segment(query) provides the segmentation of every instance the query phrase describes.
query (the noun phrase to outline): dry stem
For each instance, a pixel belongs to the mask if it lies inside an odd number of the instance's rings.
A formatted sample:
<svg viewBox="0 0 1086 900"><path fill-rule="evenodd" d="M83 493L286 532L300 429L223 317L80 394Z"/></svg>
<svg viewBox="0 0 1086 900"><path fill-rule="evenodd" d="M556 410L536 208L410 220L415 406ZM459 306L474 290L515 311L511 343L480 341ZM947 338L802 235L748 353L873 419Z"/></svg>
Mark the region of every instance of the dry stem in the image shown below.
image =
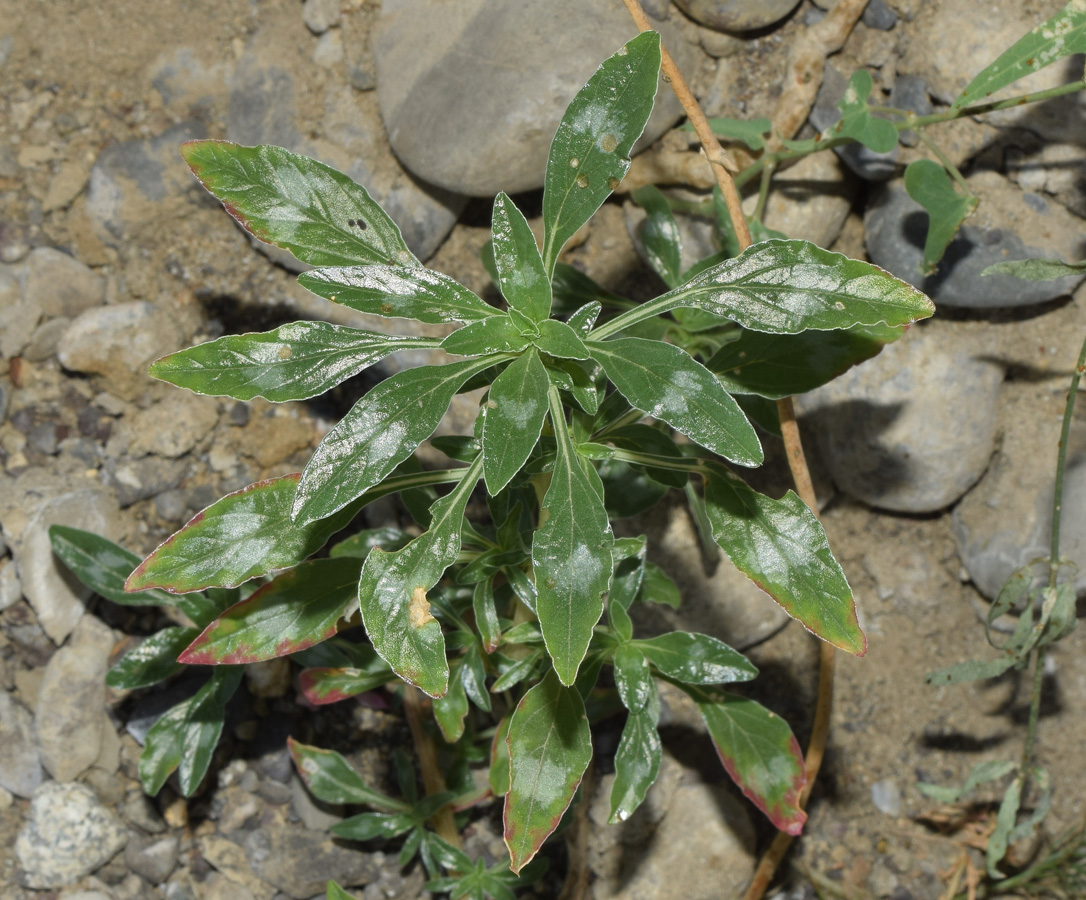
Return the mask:
<svg viewBox="0 0 1086 900"><path fill-rule="evenodd" d="M423 725L423 709L424 699L421 691L411 685L405 685L403 697L404 711L412 736L423 777L424 788L428 797L445 791L447 786L438 764L435 744ZM435 814L431 820L437 835L458 849L462 846L451 807L445 806Z"/></svg>

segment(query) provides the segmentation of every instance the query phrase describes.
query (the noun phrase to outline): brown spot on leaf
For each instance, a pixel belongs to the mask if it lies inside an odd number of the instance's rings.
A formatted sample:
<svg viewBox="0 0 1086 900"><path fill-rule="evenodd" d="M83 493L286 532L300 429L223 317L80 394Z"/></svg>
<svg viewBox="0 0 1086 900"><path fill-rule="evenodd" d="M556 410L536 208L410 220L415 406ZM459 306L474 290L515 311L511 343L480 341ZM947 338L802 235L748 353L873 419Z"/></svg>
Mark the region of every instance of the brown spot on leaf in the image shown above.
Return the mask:
<svg viewBox="0 0 1086 900"><path fill-rule="evenodd" d="M426 591L423 587L419 586L414 589L411 596L409 607L409 620L412 627L419 628L436 619L430 613L430 605L428 601Z"/></svg>

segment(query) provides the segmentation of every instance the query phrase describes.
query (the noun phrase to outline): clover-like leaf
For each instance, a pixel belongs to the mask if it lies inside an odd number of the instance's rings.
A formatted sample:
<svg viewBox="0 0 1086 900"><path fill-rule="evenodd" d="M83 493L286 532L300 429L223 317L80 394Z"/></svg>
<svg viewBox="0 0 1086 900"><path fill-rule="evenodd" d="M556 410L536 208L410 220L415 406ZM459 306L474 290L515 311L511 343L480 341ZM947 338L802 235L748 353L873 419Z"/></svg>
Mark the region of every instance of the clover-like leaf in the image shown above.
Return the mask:
<svg viewBox="0 0 1086 900"><path fill-rule="evenodd" d="M844 95L838 104L843 117L829 129L834 135L853 138L876 153L887 153L895 147L898 139L897 130L891 121L873 116L867 103L873 86L872 76L865 68L854 72Z"/></svg>
<svg viewBox="0 0 1086 900"><path fill-rule="evenodd" d="M904 180L907 194L927 211L929 218L923 256L923 274L933 274L939 261L961 225L979 204L976 196L959 194L943 167L932 160L920 159L910 163L906 170Z"/></svg>

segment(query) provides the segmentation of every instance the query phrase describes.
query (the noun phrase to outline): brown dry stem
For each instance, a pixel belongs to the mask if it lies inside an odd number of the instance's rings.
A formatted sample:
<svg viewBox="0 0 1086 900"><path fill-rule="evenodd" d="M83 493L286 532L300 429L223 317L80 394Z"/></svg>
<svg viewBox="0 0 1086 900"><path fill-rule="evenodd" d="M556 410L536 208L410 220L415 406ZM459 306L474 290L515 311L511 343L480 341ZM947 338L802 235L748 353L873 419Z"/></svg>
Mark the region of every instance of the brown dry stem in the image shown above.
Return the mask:
<svg viewBox="0 0 1086 900"><path fill-rule="evenodd" d="M436 748L433 740L423 725L423 706L426 701L421 691L411 685L405 685L403 699L405 715L411 732L423 778L424 787L428 797L445 791L447 786L438 764ZM431 821L438 836L455 847L461 848L462 844L455 822L452 809L446 805L434 815Z"/></svg>

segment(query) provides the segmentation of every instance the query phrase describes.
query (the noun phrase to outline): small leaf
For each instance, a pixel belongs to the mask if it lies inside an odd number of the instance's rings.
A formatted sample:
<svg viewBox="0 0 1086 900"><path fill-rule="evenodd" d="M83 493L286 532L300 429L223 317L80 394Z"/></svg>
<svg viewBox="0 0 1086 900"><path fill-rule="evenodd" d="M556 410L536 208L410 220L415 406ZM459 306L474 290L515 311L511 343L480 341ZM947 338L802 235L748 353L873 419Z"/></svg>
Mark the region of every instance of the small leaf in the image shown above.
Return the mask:
<svg viewBox="0 0 1086 900"><path fill-rule="evenodd" d="M704 634L683 632L671 632L654 638L635 641L633 645L666 677L687 684L706 685L746 681L753 679L758 673L757 668L744 656L719 640Z"/></svg>
<svg viewBox="0 0 1086 900"><path fill-rule="evenodd" d="M586 303L571 315L566 322L581 338L587 337L595 323L602 309L602 305L595 300Z"/></svg>
<svg viewBox="0 0 1086 900"><path fill-rule="evenodd" d="M374 663L365 669L350 667L315 667L303 669L299 676L299 686L303 695L309 703L318 706L339 702L373 690L384 685L395 677L388 664L373 652Z"/></svg>
<svg viewBox="0 0 1086 900"><path fill-rule="evenodd" d="M545 232L542 255L548 276L553 274L558 256L566 242L594 213L627 173L632 147L643 131L653 107L660 65L660 37L654 32L646 32L637 36L601 65L566 109L551 145L546 172L543 205Z"/></svg>
<svg viewBox="0 0 1086 900"><path fill-rule="evenodd" d="M590 358L590 353L578 334L570 325L551 319L539 323L539 336L532 341L541 352L557 358L585 360Z"/></svg>
<svg viewBox="0 0 1086 900"><path fill-rule="evenodd" d="M1068 56L1086 53L1086 8L1080 0L1070 0L1059 13L1032 29L977 75L951 105L950 110L954 111L969 105L986 101L995 92L1034 72Z"/></svg>
<svg viewBox="0 0 1086 900"><path fill-rule="evenodd" d="M199 632L197 628L177 627L165 628L141 641L136 647L126 653L107 673L106 684L113 689L134 690L160 683L183 669L183 665L178 662L178 657Z"/></svg>
<svg viewBox="0 0 1086 900"><path fill-rule="evenodd" d="M288 736L287 746L299 774L315 798L334 805L356 804L369 806L388 811L405 811L410 808L408 804L377 791L365 784L352 766L338 753L303 744Z"/></svg>
<svg viewBox="0 0 1086 900"><path fill-rule="evenodd" d="M766 145L763 139L772 129L772 121L767 118L760 118L748 120L740 120L725 118L713 118L708 120L710 128L715 135L730 140L743 142L752 150L759 151ZM693 127L687 123L681 130L688 131L693 131Z"/></svg>
<svg viewBox="0 0 1086 900"><path fill-rule="evenodd" d="M939 670L928 673L925 679L926 683L936 685L945 685L980 680L997 677L1018 663L1019 659L1012 655L1008 655L997 659L984 661L972 660Z"/></svg>
<svg viewBox="0 0 1086 900"><path fill-rule="evenodd" d="M666 197L655 185L644 185L631 194L632 199L646 211L646 218L639 231L640 242L650 266L669 288L675 288L681 283L682 269L681 255L682 249L681 234Z"/></svg>
<svg viewBox="0 0 1086 900"><path fill-rule="evenodd" d="M505 193L501 192L495 198L493 210L493 252L499 284L503 295L510 305L535 322L542 322L549 317L552 297L550 279L545 269L535 237L522 213Z"/></svg>
<svg viewBox="0 0 1086 900"><path fill-rule="evenodd" d="M298 280L303 287L315 294L336 303L364 313L390 318L407 318L430 324L461 322L470 323L501 314L500 310L489 305L468 289L449 277L430 269L392 264L325 268L303 273Z"/></svg>
<svg viewBox="0 0 1086 900"><path fill-rule="evenodd" d="M326 900L353 900L355 899L334 881L329 881L327 887L326 896Z"/></svg>
<svg viewBox="0 0 1086 900"><path fill-rule="evenodd" d="M1007 275L1030 281L1043 281L1054 280L1065 277L1080 277L1086 273L1086 260L1069 264L1058 259L1035 258L1002 262L989 266L981 272L982 276L998 274Z"/></svg>
<svg viewBox="0 0 1086 900"><path fill-rule="evenodd" d="M813 634L846 651L862 656L866 651L866 639L858 624L852 592L839 565L832 555L822 527L813 513L794 492L790 491L780 500L774 500L753 490L739 478L721 467L713 467L706 488L706 506L715 540L738 568Z"/></svg>
<svg viewBox="0 0 1086 900"><path fill-rule="evenodd" d="M872 115L868 106L868 98L873 87L873 81L869 71L860 68L851 76L847 90L837 105L842 113L842 117L837 124L827 130L834 135L853 138L876 153L888 153L896 146L898 138L897 128L889 121Z"/></svg>
<svg viewBox="0 0 1086 900"><path fill-rule="evenodd" d="M496 797L503 797L509 791L510 769L509 747L507 739L511 716L507 715L498 724L493 737L491 747L490 767L488 773L488 781Z"/></svg>
<svg viewBox="0 0 1086 900"><path fill-rule="evenodd" d="M434 717L446 742L454 745L464 733L464 720L469 710L467 694L460 676L463 664L462 663L451 670L447 691L443 695L434 699L432 704Z"/></svg>
<svg viewBox="0 0 1086 900"><path fill-rule="evenodd" d="M482 450L487 491L493 496L503 489L524 465L538 440L547 411L549 380L547 372L534 349L515 359L494 381L485 404L482 437Z"/></svg>
<svg viewBox="0 0 1086 900"><path fill-rule="evenodd" d="M806 815L798 803L806 782L803 758L797 741L784 719L750 699L720 692L710 693L701 688L684 687L698 705L722 764L747 798L765 813L775 827L792 835L801 834Z"/></svg>
<svg viewBox="0 0 1086 900"><path fill-rule="evenodd" d="M921 782L917 784L917 788L925 795L941 803L956 803L982 784L1002 779L1016 769L1016 764L1009 761L985 761L974 766L962 787L958 789L941 787L936 785Z"/></svg>
<svg viewBox="0 0 1086 900"><path fill-rule="evenodd" d="M681 603L681 594L675 582L658 566L647 560L638 599L642 602L650 602L662 604L674 609L678 609Z"/></svg>
<svg viewBox="0 0 1086 900"><path fill-rule="evenodd" d="M1007 877L996 868L1006 854L1011 834L1015 827L1021 800L1022 783L1016 778L1007 788L1002 799L996 819L996 827L989 839L986 850L987 873L990 878L1000 880Z"/></svg>
<svg viewBox="0 0 1086 900"><path fill-rule="evenodd" d="M496 353L519 353L529 346L530 340L517 329L509 316L499 315L469 324L453 332L441 342L441 349L450 354L464 356L480 356Z"/></svg>
<svg viewBox="0 0 1086 900"><path fill-rule="evenodd" d="M355 558L345 557L340 559L324 559L307 561L281 574L229 609L207 627L179 658L180 662L192 665L244 664L285 656L326 640L336 634L340 620L352 612L362 562Z"/></svg>
<svg viewBox="0 0 1086 900"><path fill-rule="evenodd" d="M501 641L501 630L496 610L492 579L487 578L477 583L473 593L473 612L484 650L488 653L495 652Z"/></svg>
<svg viewBox="0 0 1086 900"><path fill-rule="evenodd" d="M762 463L763 453L756 433L734 400L707 369L679 348L669 344L636 337L591 344L593 356L603 367L608 377L633 406L667 423L702 446L740 464L753 466Z"/></svg>
<svg viewBox="0 0 1086 900"><path fill-rule="evenodd" d="M396 814L370 813L362 813L335 823L328 829L330 833L338 837L356 841L370 841L378 838L388 840L395 838L416 827L416 817L409 813Z"/></svg>
<svg viewBox="0 0 1086 900"><path fill-rule="evenodd" d="M920 159L910 163L906 169L904 180L907 194L928 212L929 224L925 242L923 260L923 273L928 276L935 271L939 261L963 222L976 208L978 201L975 196L959 194L942 166L932 160Z"/></svg>
<svg viewBox="0 0 1086 900"><path fill-rule="evenodd" d="M404 242L398 227L359 184L327 165L274 146L246 147L223 141L192 141L182 144L181 154L201 183L247 231L262 241L284 248L300 260L314 266L329 266L393 262L411 267L419 264Z"/></svg>
<svg viewBox="0 0 1086 900"><path fill-rule="evenodd" d="M627 645L619 648L615 656L615 677L621 698L629 713L615 757L615 777L610 796L610 823L625 821L640 805L657 776L662 756L662 746L657 729L660 707L658 691L644 656L632 646Z"/></svg>
<svg viewBox="0 0 1086 900"><path fill-rule="evenodd" d="M557 453L549 487L543 499L539 526L534 535L532 557L538 594L536 609L546 646L562 684L571 685L588 648L593 628L603 613L602 595L608 588L611 580L613 535L607 513L602 501L573 448L563 410L556 389L550 388L550 417L557 444Z"/></svg>
<svg viewBox="0 0 1086 900"><path fill-rule="evenodd" d="M302 474L290 513L297 527L333 515L383 480L434 432L448 408L453 396L471 376L489 368L497 359L468 360L441 366L428 366L404 370L383 381L369 391L323 439Z"/></svg>
<svg viewBox="0 0 1086 900"><path fill-rule="evenodd" d="M547 837L554 831L571 802L592 754L590 728L580 696L576 691L562 685L553 670L523 696L513 715L507 739L510 755L510 787L505 799L504 818L504 838L510 853L512 870L518 874L535 855Z"/></svg>
<svg viewBox="0 0 1086 900"><path fill-rule="evenodd" d="M447 689L449 672L441 626L431 613L427 595L458 557L461 545L461 527L467 502L482 473L482 458L480 454L455 489L432 505L429 530L400 550L389 553L374 549L365 563L357 586L363 623L375 649L400 677L434 697L443 695Z"/></svg>
<svg viewBox="0 0 1086 900"><path fill-rule="evenodd" d="M151 376L200 394L229 397L246 401L260 395L273 402L309 399L323 393L391 354L405 350L434 348L438 342L432 339L384 335L322 322L296 322L262 333L225 336L158 359L148 369Z"/></svg>

